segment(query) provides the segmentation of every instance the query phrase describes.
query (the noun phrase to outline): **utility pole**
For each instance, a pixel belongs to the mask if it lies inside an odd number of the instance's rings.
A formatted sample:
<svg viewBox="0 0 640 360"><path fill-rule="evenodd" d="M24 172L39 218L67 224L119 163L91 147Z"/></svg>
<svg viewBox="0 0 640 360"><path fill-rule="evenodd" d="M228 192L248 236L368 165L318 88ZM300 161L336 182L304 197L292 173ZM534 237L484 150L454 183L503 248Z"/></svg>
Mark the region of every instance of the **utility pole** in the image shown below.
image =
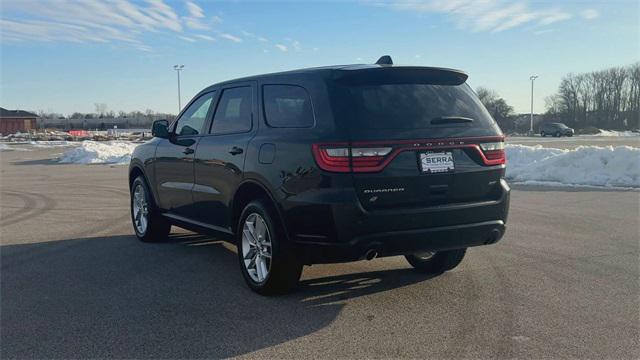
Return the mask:
<svg viewBox="0 0 640 360"><path fill-rule="evenodd" d="M180 71L182 71L184 67L184 65L174 65L173 68L177 73L177 77L178 93L178 103L179 107L178 108L178 114L179 114L181 110L181 106L180 81Z"/></svg>
<svg viewBox="0 0 640 360"><path fill-rule="evenodd" d="M533 137L534 132L533 129L533 104L534 86L534 82L537 77L538 79L538 76L536 75L532 75L531 77L530 75L531 85L531 104L530 123L530 133Z"/></svg>

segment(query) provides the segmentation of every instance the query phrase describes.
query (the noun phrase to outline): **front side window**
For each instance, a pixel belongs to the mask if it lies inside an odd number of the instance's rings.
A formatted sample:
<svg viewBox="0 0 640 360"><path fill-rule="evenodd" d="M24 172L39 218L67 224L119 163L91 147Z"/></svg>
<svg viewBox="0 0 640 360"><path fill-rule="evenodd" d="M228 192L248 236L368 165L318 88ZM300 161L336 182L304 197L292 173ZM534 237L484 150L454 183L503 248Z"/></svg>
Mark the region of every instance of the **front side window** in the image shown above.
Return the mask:
<svg viewBox="0 0 640 360"><path fill-rule="evenodd" d="M286 85L265 85L263 88L263 103L265 116L267 124L272 127L297 128L312 127L314 123L314 117L310 97L304 88L298 86Z"/></svg>
<svg viewBox="0 0 640 360"><path fill-rule="evenodd" d="M252 88L248 86L226 89L224 90L220 98L214 117L211 130L211 134L219 134L245 132L251 130L252 124Z"/></svg>
<svg viewBox="0 0 640 360"><path fill-rule="evenodd" d="M179 136L191 136L201 134L209 109L211 106L215 92L211 92L203 95L190 105L178 120L175 130L175 134Z"/></svg>

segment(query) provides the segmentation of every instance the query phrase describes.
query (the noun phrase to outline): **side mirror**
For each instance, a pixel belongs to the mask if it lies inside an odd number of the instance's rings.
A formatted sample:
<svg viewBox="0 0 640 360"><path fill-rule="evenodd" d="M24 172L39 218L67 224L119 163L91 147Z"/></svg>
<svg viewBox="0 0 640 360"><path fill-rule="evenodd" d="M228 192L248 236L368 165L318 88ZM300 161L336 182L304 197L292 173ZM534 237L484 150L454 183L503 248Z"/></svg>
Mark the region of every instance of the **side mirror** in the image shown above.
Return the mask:
<svg viewBox="0 0 640 360"><path fill-rule="evenodd" d="M157 120L153 122L152 127L152 135L153 137L164 138L169 138L169 122L166 120Z"/></svg>

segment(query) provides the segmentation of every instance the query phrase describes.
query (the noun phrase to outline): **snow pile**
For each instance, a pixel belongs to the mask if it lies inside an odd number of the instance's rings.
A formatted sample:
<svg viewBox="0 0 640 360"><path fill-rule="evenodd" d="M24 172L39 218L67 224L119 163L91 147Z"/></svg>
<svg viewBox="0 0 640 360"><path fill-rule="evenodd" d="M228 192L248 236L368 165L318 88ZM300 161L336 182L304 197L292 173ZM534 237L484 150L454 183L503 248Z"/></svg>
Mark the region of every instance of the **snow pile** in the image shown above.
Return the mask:
<svg viewBox="0 0 640 360"><path fill-rule="evenodd" d="M635 137L640 136L640 132L627 131L623 131L607 130L599 129L600 133L591 135L581 135L584 136L607 137Z"/></svg>
<svg viewBox="0 0 640 360"><path fill-rule="evenodd" d="M79 144L76 142L66 141L62 140L58 141L59 140L54 140L52 141L30 141L29 143L32 147L37 148L44 148L63 147L74 146Z"/></svg>
<svg viewBox="0 0 640 360"><path fill-rule="evenodd" d="M119 164L123 165L129 163L131 159L131 155L134 149L138 144L128 142L120 141L99 142L93 141L83 141L80 146L69 150L64 153L59 160L60 163L93 164Z"/></svg>
<svg viewBox="0 0 640 360"><path fill-rule="evenodd" d="M0 152L5 151L31 151L28 149L19 147L12 145L8 145L5 143L0 143Z"/></svg>
<svg viewBox="0 0 640 360"><path fill-rule="evenodd" d="M545 148L540 145L535 146L515 145L508 144L506 148L507 160L507 178L514 181L533 184L538 183L617 187L640 187L640 148L625 146L612 147L582 146L570 150L551 148Z"/></svg>

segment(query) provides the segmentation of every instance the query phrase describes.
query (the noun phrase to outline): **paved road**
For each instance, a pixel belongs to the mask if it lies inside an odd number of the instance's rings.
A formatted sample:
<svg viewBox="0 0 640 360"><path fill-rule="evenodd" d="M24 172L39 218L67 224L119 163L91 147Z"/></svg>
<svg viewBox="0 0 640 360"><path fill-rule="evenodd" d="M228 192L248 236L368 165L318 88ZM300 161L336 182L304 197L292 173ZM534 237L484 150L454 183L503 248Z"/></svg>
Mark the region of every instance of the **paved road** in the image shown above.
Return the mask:
<svg viewBox="0 0 640 360"><path fill-rule="evenodd" d="M497 245L471 249L462 265L450 273L432 278L412 272L401 257L305 268L302 284L297 293L272 299L252 294L244 285L231 245L186 232L177 232L167 244L142 244L134 239L128 220L126 166L59 165L47 160L60 149L1 153L0 211L1 239L0 357L5 358L194 358L198 357L379 358L399 357L476 358L567 358L639 358L640 352L639 192L520 187L513 190L508 235Z"/></svg>

